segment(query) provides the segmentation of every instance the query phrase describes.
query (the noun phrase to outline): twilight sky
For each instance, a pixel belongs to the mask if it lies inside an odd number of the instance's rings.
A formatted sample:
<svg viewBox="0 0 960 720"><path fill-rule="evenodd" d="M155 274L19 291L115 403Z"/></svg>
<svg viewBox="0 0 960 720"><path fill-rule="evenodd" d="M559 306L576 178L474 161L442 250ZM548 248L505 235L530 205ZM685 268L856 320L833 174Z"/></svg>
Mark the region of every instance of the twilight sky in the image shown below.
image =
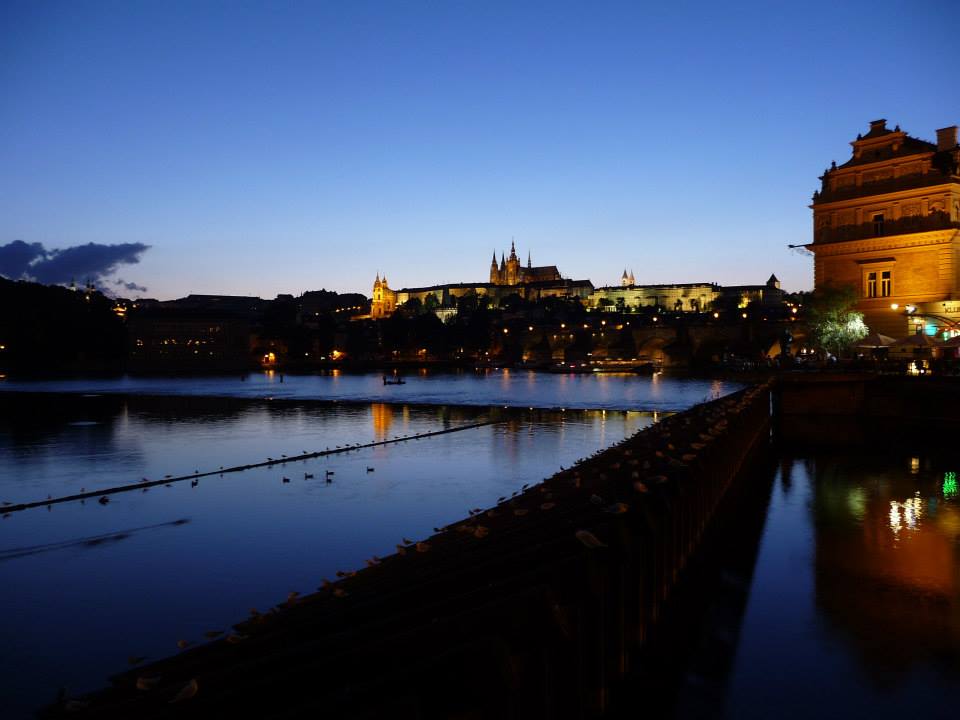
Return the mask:
<svg viewBox="0 0 960 720"><path fill-rule="evenodd" d="M955 28L960 10L954 0L687 2L438 2L275 2L8 0L0 5L0 246L23 240L44 263L97 254L100 244L145 249L125 258L116 247L102 280L130 296L118 280L163 300L192 293L275 295L322 288L369 293L375 271L386 272L392 287L486 280L492 250L508 250L513 236L523 258L532 250L534 264L557 264L564 276L616 284L624 267L633 269L638 283L698 282L761 283L774 271L789 291L812 287L812 261L786 247L811 240L810 197L829 161L849 158L849 142L880 116L918 137L935 140L935 129L960 122Z"/></svg>

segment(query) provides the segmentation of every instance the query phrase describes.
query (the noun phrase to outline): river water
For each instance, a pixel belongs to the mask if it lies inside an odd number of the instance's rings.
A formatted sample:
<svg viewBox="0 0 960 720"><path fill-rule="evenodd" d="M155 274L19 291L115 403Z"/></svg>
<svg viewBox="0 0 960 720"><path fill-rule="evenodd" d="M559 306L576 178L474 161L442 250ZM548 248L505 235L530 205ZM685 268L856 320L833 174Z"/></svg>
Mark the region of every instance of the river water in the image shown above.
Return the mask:
<svg viewBox="0 0 960 720"><path fill-rule="evenodd" d="M734 384L662 377L499 374L411 377L405 386L384 388L379 376L205 378L0 383L0 389L49 392L24 403L0 392L0 501L19 502L256 461L331 447L412 436L492 421L489 425L320 458L114 495L105 506L92 499L10 514L0 522L0 717L26 717L63 687L75 694L103 685L108 674L126 668L128 656L162 657L177 652L177 640L202 641L204 632L225 629L255 607L262 611L284 600L290 591L309 592L338 570L359 568L368 557L390 553L400 539L428 536L434 527L457 519L655 422L658 412L677 410L737 388ZM710 639L727 647L726 671L686 687L714 687L697 708L708 716L734 718L951 717L960 685L960 504L955 457L943 449L910 448L886 446L840 450L783 451L777 467L758 480L759 498L741 618L735 627L710 625Z"/></svg>
<svg viewBox="0 0 960 720"><path fill-rule="evenodd" d="M345 402L383 402L409 404L530 407L676 411L738 388L736 383L664 375L640 376L629 373L557 374L504 369L477 372L443 373L422 372L405 376L405 384L385 386L379 373L350 374L334 370L328 375L283 375L271 371L240 376L195 378L122 377L99 380L0 381L0 390L60 392L217 396L253 398L317 399Z"/></svg>
<svg viewBox="0 0 960 720"><path fill-rule="evenodd" d="M18 503L262 461L349 445L408 437L489 422L480 427L312 459L111 495L106 505L93 498L8 514L0 524L0 716L19 717L52 700L60 686L75 694L102 686L110 673L126 668L128 656L162 657L177 652L177 641L200 642L207 631L227 629L255 607L262 611L285 600L289 592L309 593L338 571L360 568L368 557L389 554L404 537L418 540L444 525L544 477L655 422L659 412L678 410L738 388L734 383L631 375L549 375L501 371L479 374L409 376L405 385L384 387L380 375L285 376L267 374L222 378L140 378L0 383L0 501Z"/></svg>

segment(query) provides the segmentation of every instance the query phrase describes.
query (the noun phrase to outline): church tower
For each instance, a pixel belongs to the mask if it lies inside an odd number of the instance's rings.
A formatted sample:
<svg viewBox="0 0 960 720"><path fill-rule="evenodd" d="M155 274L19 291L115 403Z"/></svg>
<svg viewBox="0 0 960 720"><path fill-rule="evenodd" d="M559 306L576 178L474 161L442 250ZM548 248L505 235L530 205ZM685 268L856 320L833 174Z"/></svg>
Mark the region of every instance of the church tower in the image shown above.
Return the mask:
<svg viewBox="0 0 960 720"><path fill-rule="evenodd" d="M494 251L491 266L490 268L489 283L497 285L501 284L501 279L497 264L495 251Z"/></svg>
<svg viewBox="0 0 960 720"><path fill-rule="evenodd" d="M511 241L511 254L506 263L506 271L505 284L510 285L517 285L520 281L520 269L521 271L520 261L516 253L514 241Z"/></svg>
<svg viewBox="0 0 960 720"><path fill-rule="evenodd" d="M375 319L387 317L393 314L396 308L396 292L392 290L388 287L387 280L385 276L381 279L378 272L373 287L371 306L371 317Z"/></svg>

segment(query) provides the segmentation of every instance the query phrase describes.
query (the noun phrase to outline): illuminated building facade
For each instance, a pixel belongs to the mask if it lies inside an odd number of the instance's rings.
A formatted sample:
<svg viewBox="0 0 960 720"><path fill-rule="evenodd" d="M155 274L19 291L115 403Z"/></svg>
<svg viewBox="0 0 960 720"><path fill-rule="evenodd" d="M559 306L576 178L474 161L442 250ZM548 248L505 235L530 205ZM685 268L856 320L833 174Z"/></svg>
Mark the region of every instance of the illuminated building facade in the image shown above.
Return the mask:
<svg viewBox="0 0 960 720"><path fill-rule="evenodd" d="M587 303L588 307L603 310L614 311L656 306L673 312L705 312L719 305L728 308L745 308L754 301L766 306L781 304L785 295L776 276L772 274L765 285L722 286L712 283L663 284L647 285L624 284L622 279L620 286L607 286L596 288L590 296ZM632 271L627 278L632 281Z"/></svg>
<svg viewBox="0 0 960 720"><path fill-rule="evenodd" d="M871 330L896 337L906 334L911 321L921 323L921 316L938 316L932 323L938 331L960 318L960 149L956 125L938 130L936 144L910 136L898 127L887 129L885 119L871 122L869 132L852 142L852 158L842 165L832 164L821 177L822 185L813 198L814 240L808 246L815 254L815 287L830 282L855 286L860 297L858 308ZM918 309L913 319L906 318L901 309L909 305ZM890 308L898 304L900 312Z"/></svg>
<svg viewBox="0 0 960 720"><path fill-rule="evenodd" d="M397 293L389 288L386 276L381 279L378 272L373 287L371 306L371 317L376 319L390 316L395 310L397 306Z"/></svg>

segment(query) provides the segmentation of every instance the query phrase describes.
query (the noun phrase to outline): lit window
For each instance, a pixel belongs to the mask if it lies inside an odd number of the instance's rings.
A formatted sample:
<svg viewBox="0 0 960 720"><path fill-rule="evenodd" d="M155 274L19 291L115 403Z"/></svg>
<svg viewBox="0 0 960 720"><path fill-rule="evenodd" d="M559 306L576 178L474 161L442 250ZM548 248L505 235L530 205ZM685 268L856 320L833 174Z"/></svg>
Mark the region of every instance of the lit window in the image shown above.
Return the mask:
<svg viewBox="0 0 960 720"><path fill-rule="evenodd" d="M892 295L892 270L881 271L881 297L888 297Z"/></svg>
<svg viewBox="0 0 960 720"><path fill-rule="evenodd" d="M866 284L865 293L866 297L871 298L877 297L877 272L868 272L866 275Z"/></svg>

